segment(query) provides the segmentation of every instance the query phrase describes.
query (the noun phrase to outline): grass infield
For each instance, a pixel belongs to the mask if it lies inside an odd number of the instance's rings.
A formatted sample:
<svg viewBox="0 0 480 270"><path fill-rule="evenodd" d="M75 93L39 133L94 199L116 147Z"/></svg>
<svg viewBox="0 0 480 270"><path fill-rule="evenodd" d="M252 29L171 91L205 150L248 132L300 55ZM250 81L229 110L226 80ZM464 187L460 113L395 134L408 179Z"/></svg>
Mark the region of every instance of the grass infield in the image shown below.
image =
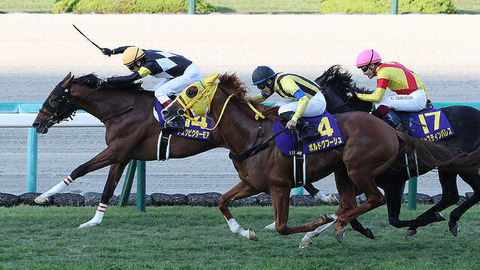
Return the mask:
<svg viewBox="0 0 480 270"><path fill-rule="evenodd" d="M217 208L193 207L147 207L147 213L137 213L135 207L109 207L103 222L100 226L78 230L78 225L91 219L95 212L96 207L36 207L23 205L11 208L0 208L0 269L283 269L467 269L478 269L480 249L479 241L480 237L480 206L475 206L459 221L460 229L458 237L451 236L446 222L435 223L418 230L418 234L411 239L404 239L405 229L396 229L388 224L385 205L359 218L362 223L373 230L376 240L367 239L347 227L344 243L337 244L331 228L315 239L313 245L306 249L299 249L298 245L304 234L284 236L262 228L274 220L272 207L240 207L231 209L236 219L245 229L253 228L259 238L258 242L251 241L231 233L222 215ZM311 221L323 213L333 213L337 207L291 207L289 226L297 225ZM428 208L421 204L417 211L403 211L402 219L415 217ZM444 214L448 216L451 207Z"/></svg>
<svg viewBox="0 0 480 270"><path fill-rule="evenodd" d="M318 13L320 0L235 0L205 0L209 3L216 7L219 13L229 13L233 12L250 13ZM33 12L48 13L52 12L55 0L0 0L0 12L7 12L17 11L21 12ZM452 0L452 2L455 6L458 14L480 14L480 1L476 0Z"/></svg>

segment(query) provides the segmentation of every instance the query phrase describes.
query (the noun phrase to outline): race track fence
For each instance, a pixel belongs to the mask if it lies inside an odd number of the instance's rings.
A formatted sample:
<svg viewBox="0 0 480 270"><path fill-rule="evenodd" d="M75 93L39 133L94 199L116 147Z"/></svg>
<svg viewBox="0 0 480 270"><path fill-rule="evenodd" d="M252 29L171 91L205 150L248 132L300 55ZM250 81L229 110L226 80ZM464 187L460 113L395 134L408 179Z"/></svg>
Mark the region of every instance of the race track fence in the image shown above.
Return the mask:
<svg viewBox="0 0 480 270"><path fill-rule="evenodd" d="M42 105L40 102L29 103L13 102L0 102L0 128L28 128L27 157L27 193L37 193L37 164L38 142L38 135L36 131L32 126L38 112ZM129 164L125 178L125 182L119 200L119 206L125 206L128 201L136 169L138 166L137 179L137 211L144 212L146 204L145 161L132 160ZM103 123L93 116L83 111L78 111L72 120L52 126L56 128L69 127L104 127Z"/></svg>
<svg viewBox="0 0 480 270"><path fill-rule="evenodd" d="M39 102L28 103L16 102L0 102L0 128L28 128L27 161L27 193L37 193L37 154L38 136L32 125L42 104ZM119 206L125 206L128 200L136 170L137 172L137 211L145 212L146 184L145 176L146 166L145 161L132 160L128 166L125 181L119 201ZM102 122L88 113L79 110L73 119L56 125L52 127L104 127ZM417 177L414 177L408 181L408 209L412 210L416 210L417 184ZM451 106L460 105L473 107L480 110L480 102L450 103L434 103L435 108L441 108ZM293 194L300 195L304 193L302 187L294 189Z"/></svg>

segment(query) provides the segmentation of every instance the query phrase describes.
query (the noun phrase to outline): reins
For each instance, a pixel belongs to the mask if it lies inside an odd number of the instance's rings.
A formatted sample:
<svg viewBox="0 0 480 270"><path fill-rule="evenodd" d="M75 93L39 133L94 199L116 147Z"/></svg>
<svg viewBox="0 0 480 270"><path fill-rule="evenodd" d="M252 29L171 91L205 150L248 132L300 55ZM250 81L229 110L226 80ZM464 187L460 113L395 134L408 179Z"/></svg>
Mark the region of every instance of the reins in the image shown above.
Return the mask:
<svg viewBox="0 0 480 270"><path fill-rule="evenodd" d="M229 154L229 158L235 161L239 161L244 160L252 156L269 147L269 143L276 137L287 129L287 127L285 127L280 130L274 134L265 141L259 145L255 146L250 149L239 155L236 155L231 152Z"/></svg>
<svg viewBox="0 0 480 270"><path fill-rule="evenodd" d="M224 114L226 108L230 100L235 94L231 94L227 99L224 104L222 109L218 120L216 124L213 128L208 128L205 124L198 121L193 117L186 113L184 114L184 117L208 130L212 131L213 130L219 125ZM259 111L249 102L247 100L247 104L255 113L255 120L264 119L265 119L265 116ZM188 105L184 106L184 103L179 100L179 102L184 108L186 112L190 109L194 102L193 101L197 102L199 98L194 99ZM208 88L201 93L203 94ZM210 107L210 101L208 106Z"/></svg>

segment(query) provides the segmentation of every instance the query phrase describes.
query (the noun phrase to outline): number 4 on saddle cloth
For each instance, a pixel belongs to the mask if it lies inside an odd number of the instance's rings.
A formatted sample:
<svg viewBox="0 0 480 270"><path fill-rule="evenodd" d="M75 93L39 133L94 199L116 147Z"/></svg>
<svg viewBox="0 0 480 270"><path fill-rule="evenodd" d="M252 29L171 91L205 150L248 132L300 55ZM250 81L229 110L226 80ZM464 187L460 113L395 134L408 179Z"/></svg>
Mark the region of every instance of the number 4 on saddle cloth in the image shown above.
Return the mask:
<svg viewBox="0 0 480 270"><path fill-rule="evenodd" d="M425 110L420 112L414 113L403 112L395 111L395 112L399 117L403 125L407 130L408 133L412 136L419 139L431 141L436 141L444 139L455 135L454 131L445 115L440 109L432 108L433 109Z"/></svg>
<svg viewBox="0 0 480 270"><path fill-rule="evenodd" d="M294 156L294 183L295 187L299 187L305 185L306 181L306 161L304 163L305 155L327 149L344 144L344 141L337 124L332 115L326 111L320 116L309 118L304 118L311 124L315 126L322 136L317 140L307 142L295 141L293 135L288 132L281 132L275 139L275 141L280 150L286 155L290 156ZM274 133L276 133L283 129L283 128L280 122L276 121L274 124Z"/></svg>

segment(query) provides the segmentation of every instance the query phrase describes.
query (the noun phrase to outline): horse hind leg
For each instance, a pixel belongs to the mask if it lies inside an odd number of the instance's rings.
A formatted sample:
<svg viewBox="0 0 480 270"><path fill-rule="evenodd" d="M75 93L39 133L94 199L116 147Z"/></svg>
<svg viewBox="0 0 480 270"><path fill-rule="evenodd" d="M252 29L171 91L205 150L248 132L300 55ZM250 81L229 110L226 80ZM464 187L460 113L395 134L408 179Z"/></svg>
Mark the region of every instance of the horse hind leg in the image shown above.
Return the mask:
<svg viewBox="0 0 480 270"><path fill-rule="evenodd" d="M414 220L401 221L400 223L405 225L402 227L410 226L406 233L406 238L410 238L417 233L417 228L420 227L425 226L432 223L446 220L446 218L439 212L445 209L458 202L459 198L457 185L456 180L457 172L449 172L442 170L440 167L438 173L440 182L442 189L442 197L440 201L432 207L425 212L419 216Z"/></svg>
<svg viewBox="0 0 480 270"><path fill-rule="evenodd" d="M258 191L253 189L244 182L240 182L230 190L220 197L219 204L219 208L228 224L230 229L233 233L238 234L250 240L259 241L254 231L250 229L246 230L241 227L235 219L231 213L228 207L229 202L236 199L239 199L260 193Z"/></svg>
<svg viewBox="0 0 480 270"><path fill-rule="evenodd" d="M458 225L457 223L461 216L469 209L480 201L480 174L475 169L474 171L459 173L460 177L468 184L472 187L474 194L464 202L462 203L450 213L450 219L448 224L450 232L456 237L458 234Z"/></svg>
<svg viewBox="0 0 480 270"><path fill-rule="evenodd" d="M93 218L87 222L80 225L79 228L86 228L98 225L102 222L109 201L113 195L115 189L128 162L124 162L120 163L116 163L111 165L105 186L102 195L101 201L99 205Z"/></svg>

